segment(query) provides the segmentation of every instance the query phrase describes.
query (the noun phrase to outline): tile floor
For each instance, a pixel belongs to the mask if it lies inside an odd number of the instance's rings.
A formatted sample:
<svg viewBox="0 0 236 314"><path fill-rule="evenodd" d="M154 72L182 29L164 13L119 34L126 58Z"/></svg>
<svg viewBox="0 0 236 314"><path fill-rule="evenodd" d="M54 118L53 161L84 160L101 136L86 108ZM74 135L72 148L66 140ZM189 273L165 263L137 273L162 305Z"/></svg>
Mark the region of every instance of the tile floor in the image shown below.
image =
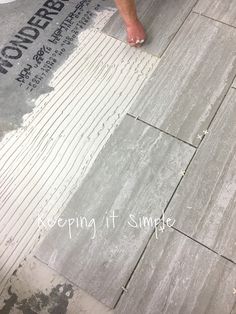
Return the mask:
<svg viewBox="0 0 236 314"><path fill-rule="evenodd" d="M88 1L71 1L62 5L60 13L54 8L54 18L46 30L33 45L24 50L18 62L13 61L6 74L0 73L3 79L0 88L0 134L1 138L0 171L4 172L0 179L0 215L10 215L6 222L12 226L7 233L2 233L7 223L1 222L1 266L5 263L0 275L6 279L0 300L0 313L72 313L101 314L105 313L172 314L236 314L236 213L236 143L236 82L236 5L234 1L138 0L138 12L150 36L148 42L140 50L126 46L124 29L111 1L92 2ZM81 79L78 85L85 83L82 70L83 64L93 67L97 59L87 54L81 67L75 68L70 61L74 52L86 42L86 31L98 33L103 42L112 42L114 62L106 62L108 54L104 49L95 68L100 74L90 72L95 81L91 86L105 92L100 103L104 103L109 94L109 83L114 80L111 99L121 111L117 122L111 127L104 112L100 121L108 132L107 140L101 143L97 152L82 175L74 168L73 173L79 177L70 185L67 176L60 182L60 169L79 164L79 156L74 162L68 161L62 148L66 141L63 114L69 119L73 119L74 111L64 112L54 106L54 113L58 115L55 132L50 135L50 128L40 140L34 151L43 164L44 158L51 158L52 165L61 160L50 175L50 166L45 167L46 181L39 186L46 190L45 201L39 206L38 194L21 183L28 179L34 187L39 177L30 174L36 167L35 159L28 158L25 166L21 160L22 152L14 160L15 146L22 150L20 138L30 136L33 129L27 128L27 121L37 121L37 116L51 105L47 102L41 107L37 105L37 100L59 92L48 83L58 80L64 69L71 66ZM7 30L0 35L2 52L12 38L40 8L45 8L45 1L27 5L29 0L21 0L0 6L1 26ZM31 233L24 233L26 241L10 232L26 227L23 218L27 206L32 213L50 213L49 208L55 208L50 220L36 215L31 223L40 217L40 229L36 224ZM118 75L124 76L121 83L126 79L132 84L135 97L126 103L127 98L119 88ZM61 203L61 191L56 199L53 191L64 187L69 188L65 200ZM43 131L54 120L45 111ZM13 196L18 212L14 217L15 209L9 202L9 210L3 207ZM33 208L28 202L28 194L35 202ZM95 40L95 51L99 50L99 41ZM80 106L80 100L75 100L75 108ZM139 86L135 75L143 80ZM89 100L95 95L90 88ZM76 137L76 145L80 145L80 138ZM127 92L132 88L126 83ZM10 27L6 27L8 16ZM109 116L115 116L115 110Z"/></svg>

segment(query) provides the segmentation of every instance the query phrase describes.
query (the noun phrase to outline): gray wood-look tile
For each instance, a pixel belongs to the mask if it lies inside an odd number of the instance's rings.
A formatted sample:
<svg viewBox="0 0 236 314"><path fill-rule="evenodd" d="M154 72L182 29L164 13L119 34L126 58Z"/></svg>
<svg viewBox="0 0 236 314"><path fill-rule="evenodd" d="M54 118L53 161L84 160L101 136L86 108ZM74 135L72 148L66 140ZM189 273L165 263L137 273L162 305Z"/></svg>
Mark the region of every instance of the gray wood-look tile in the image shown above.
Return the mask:
<svg viewBox="0 0 236 314"><path fill-rule="evenodd" d="M154 218L158 218L166 206L176 187L181 177L181 171L186 168L196 149L141 122L127 116L111 137L96 160L89 173L61 216L64 219L82 216L95 220L97 230L95 239L91 239L92 235L92 227L86 231L80 227L72 226L72 238L70 240L67 227L59 228L56 224L43 242L36 255L40 259L107 305L113 307L122 291L122 287L127 281L152 232L152 228L141 229L127 225L130 220L129 215L133 213L135 221L142 216ZM115 219L115 228L112 228L111 219L109 228L107 228L105 217L111 216L113 212L119 217Z"/></svg>
<svg viewBox="0 0 236 314"><path fill-rule="evenodd" d="M195 145L199 145L200 140L197 135L202 135L223 99L229 87L232 83L236 70L236 55L235 51L236 43L236 34L235 29L220 23L192 13L185 23L176 37L162 58L157 68L149 81L144 87L131 108L130 113L136 116L140 116L141 119L178 137Z"/></svg>
<svg viewBox="0 0 236 314"><path fill-rule="evenodd" d="M236 2L233 0L223 0L225 1L219 0L200 0L194 9L194 11L203 14L212 18L223 22L236 27Z"/></svg>
<svg viewBox="0 0 236 314"><path fill-rule="evenodd" d="M161 56L188 15L196 2L196 0L137 0L137 9L139 17L143 24L148 35L148 39L143 47L144 50L157 56ZM110 20L106 25L103 30L105 33L121 40L126 40L126 32L121 18L118 13L118 12L112 16Z"/></svg>
<svg viewBox="0 0 236 314"><path fill-rule="evenodd" d="M128 292L123 294L116 309L116 314L224 314L236 314L236 305L234 291L236 283L236 266L204 247L176 231L166 231L158 236L157 240L154 235L149 244L145 253L135 271L127 288Z"/></svg>
<svg viewBox="0 0 236 314"><path fill-rule="evenodd" d="M236 139L236 90L231 88L225 100L220 108L210 129L203 141L190 165L167 210L168 215L176 217L176 228L187 234L226 257L236 262Z"/></svg>

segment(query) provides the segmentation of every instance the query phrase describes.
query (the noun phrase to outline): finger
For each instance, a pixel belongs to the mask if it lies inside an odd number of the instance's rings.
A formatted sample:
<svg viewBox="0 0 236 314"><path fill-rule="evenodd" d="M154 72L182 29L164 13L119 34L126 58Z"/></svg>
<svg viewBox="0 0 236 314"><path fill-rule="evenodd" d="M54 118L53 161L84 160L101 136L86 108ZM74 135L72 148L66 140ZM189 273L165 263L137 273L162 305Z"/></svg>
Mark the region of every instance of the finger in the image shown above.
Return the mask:
<svg viewBox="0 0 236 314"><path fill-rule="evenodd" d="M128 42L131 47L134 47L136 45L135 41L131 40L128 41Z"/></svg>
<svg viewBox="0 0 236 314"><path fill-rule="evenodd" d="M131 38L127 40L130 46L135 47L141 47L145 40L143 39L137 39Z"/></svg>
<svg viewBox="0 0 236 314"><path fill-rule="evenodd" d="M144 42L144 39L140 40L136 40L136 45L137 43L140 47Z"/></svg>
<svg viewBox="0 0 236 314"><path fill-rule="evenodd" d="M135 45L137 47L141 47L143 42L145 41L143 40L136 40Z"/></svg>
<svg viewBox="0 0 236 314"><path fill-rule="evenodd" d="M135 44L135 42L133 38L127 38L127 41L130 46L134 46Z"/></svg>

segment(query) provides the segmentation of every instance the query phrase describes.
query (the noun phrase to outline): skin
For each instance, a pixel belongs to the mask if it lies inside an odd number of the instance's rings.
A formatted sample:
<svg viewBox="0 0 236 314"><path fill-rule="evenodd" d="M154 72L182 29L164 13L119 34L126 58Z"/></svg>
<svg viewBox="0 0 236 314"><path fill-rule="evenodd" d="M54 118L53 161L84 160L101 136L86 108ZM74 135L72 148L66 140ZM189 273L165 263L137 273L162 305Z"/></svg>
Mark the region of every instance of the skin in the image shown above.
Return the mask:
<svg viewBox="0 0 236 314"><path fill-rule="evenodd" d="M142 24L139 20L137 14L135 2L135 0L115 0L116 5L124 22L126 28L127 36L127 42L132 46L139 47L142 45L146 38L146 36L144 28Z"/></svg>

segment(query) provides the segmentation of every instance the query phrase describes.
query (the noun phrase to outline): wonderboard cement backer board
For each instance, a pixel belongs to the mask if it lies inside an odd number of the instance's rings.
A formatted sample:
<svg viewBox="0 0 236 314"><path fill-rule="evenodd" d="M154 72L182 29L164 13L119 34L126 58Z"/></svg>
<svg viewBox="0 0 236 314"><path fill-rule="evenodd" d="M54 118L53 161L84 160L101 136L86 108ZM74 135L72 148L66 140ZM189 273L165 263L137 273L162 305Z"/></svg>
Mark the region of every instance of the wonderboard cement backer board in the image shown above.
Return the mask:
<svg viewBox="0 0 236 314"><path fill-rule="evenodd" d="M109 19L116 10L115 4L113 0L98 0L94 1L88 0L40 0L35 1L25 0L16 0L12 3L0 5L0 26L3 31L0 34L0 47L2 47L23 27L28 26L32 26L34 25L26 23L33 17L35 17L32 22L36 22L38 16L39 24L42 26L46 20L50 22L40 33L40 40L44 40L64 19L69 14L74 11L76 7L80 6L80 17L83 17L82 11L86 11L101 12L105 13L108 19ZM44 9L48 11L48 15L44 12L39 13L39 15L36 15L37 11ZM98 6L100 8L99 11L93 9ZM93 24L92 19L89 24Z"/></svg>
<svg viewBox="0 0 236 314"><path fill-rule="evenodd" d="M187 166L194 153L194 148L127 115L120 125L115 131L97 158L88 174L62 214L60 218L74 223L70 230L68 223L61 228L55 221L55 226L48 234L36 254L38 258L96 298L110 307L114 307L118 299L142 252L155 226L150 224L145 226L141 224L136 227L136 222L145 217L149 220L159 219L182 176L182 172ZM89 226L86 229L85 220L87 220Z"/></svg>
<svg viewBox="0 0 236 314"><path fill-rule="evenodd" d="M14 269L35 245L44 232L38 230L41 220L53 218L60 214L88 171L100 151L115 128L123 118L145 82L158 64L158 59L138 50L132 48L94 29L90 29L80 36L81 43L68 60L56 71L50 84L52 91L39 97L36 101L32 112L24 116L23 125L15 131L10 132L5 136L0 144L0 222L1 226L0 235L1 240L0 249L0 278L3 285Z"/></svg>
<svg viewBox="0 0 236 314"><path fill-rule="evenodd" d="M98 0L94 1L88 0L81 0L77 1L67 0L49 0L41 1L20 0L9 4L1 5L0 16L1 33L0 34L0 138L9 131L15 129L21 125L24 114L31 112L34 105L34 100L42 94L50 91L49 82L52 78L53 74L65 61L81 43L78 39L78 35L87 29L92 27L99 29L103 27L106 22L114 12L114 8L109 6L108 1Z"/></svg>

